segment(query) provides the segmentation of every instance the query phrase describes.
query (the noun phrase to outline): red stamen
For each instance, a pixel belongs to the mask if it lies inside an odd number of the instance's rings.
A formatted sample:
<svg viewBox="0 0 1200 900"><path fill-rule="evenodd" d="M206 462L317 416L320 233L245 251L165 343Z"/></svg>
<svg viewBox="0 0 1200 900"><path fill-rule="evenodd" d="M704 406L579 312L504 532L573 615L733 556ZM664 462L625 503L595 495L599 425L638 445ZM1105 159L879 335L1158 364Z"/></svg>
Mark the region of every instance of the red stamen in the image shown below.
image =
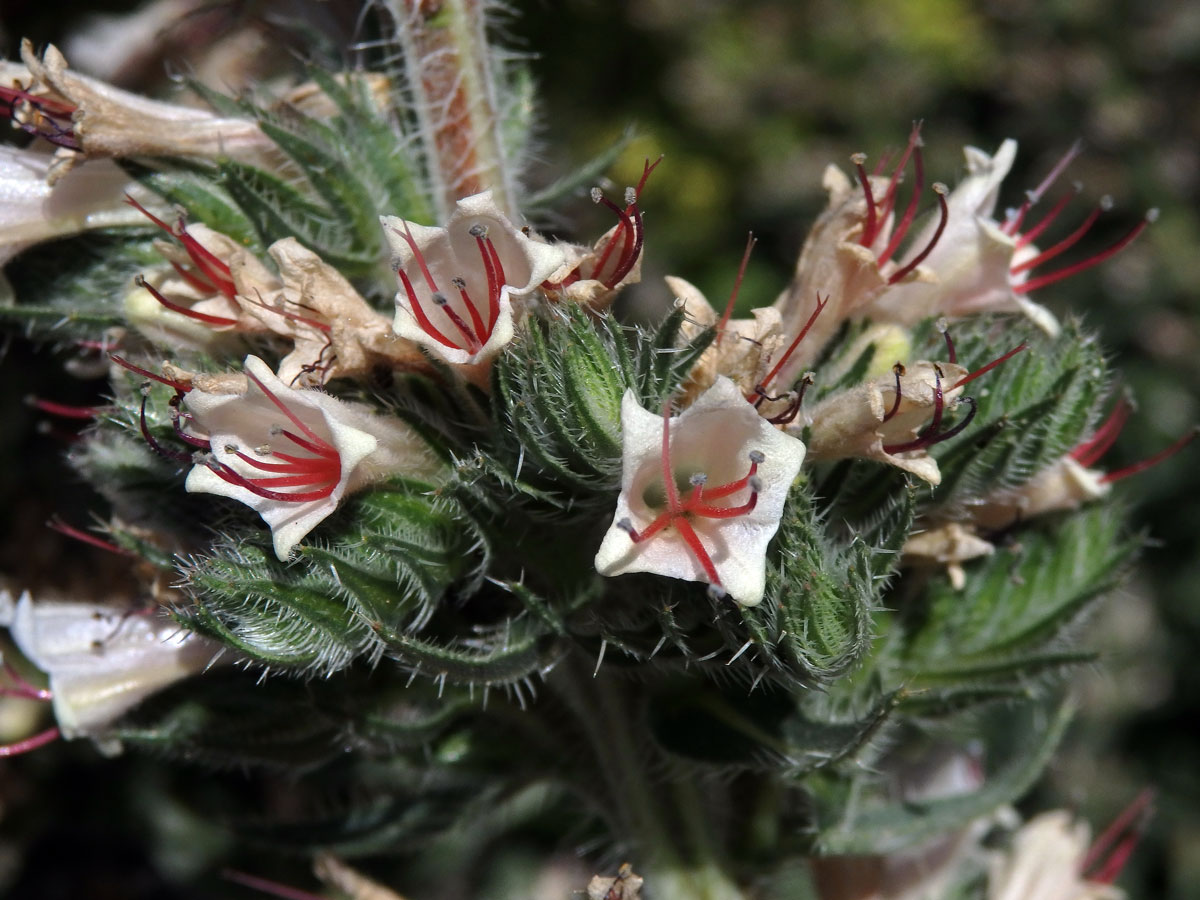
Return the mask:
<svg viewBox="0 0 1200 900"><path fill-rule="evenodd" d="M764 392L778 374L807 334L829 301L829 295L823 300L818 293L816 299L816 307L799 333L776 364L769 372L753 393L746 396L747 402L754 402L756 407L760 406L765 398Z"/></svg>
<svg viewBox="0 0 1200 900"><path fill-rule="evenodd" d="M1083 261L1053 273L1012 286L1014 293L1028 293L1070 277L1105 261L1126 247L1151 223L1157 219L1158 213L1157 209L1151 209L1142 220L1122 238L1108 248Z"/></svg>
<svg viewBox="0 0 1200 900"><path fill-rule="evenodd" d="M929 445L931 438L935 436L940 428L944 407L944 397L941 382L942 373L940 368L937 364L933 364L935 380L933 391L934 395L934 412L930 423L913 441L882 447L885 453L892 454L914 450L921 449Z"/></svg>
<svg viewBox="0 0 1200 900"><path fill-rule="evenodd" d="M486 342L490 333L490 329L486 329L478 310L467 293L465 280L456 276L451 282L459 292L460 297L470 316L473 327L481 345Z"/></svg>
<svg viewBox="0 0 1200 900"><path fill-rule="evenodd" d="M877 235L878 220L876 207L869 179L864 166L867 154L857 153L851 159L855 167L866 201L866 219L862 236L859 242L863 247L869 247L874 241Z"/></svg>
<svg viewBox="0 0 1200 900"><path fill-rule="evenodd" d="M1062 173L1079 154L1082 148L1081 140L1076 140L1064 155L1055 165L1039 185L1033 191L1027 192L1026 199L1019 208L1011 212L1008 219L1002 227L1002 231L1011 236L1016 234L1025 216L1032 206L1036 204Z"/></svg>
<svg viewBox="0 0 1200 900"><path fill-rule="evenodd" d="M1078 192L1078 190L1071 193L1064 194L1047 213L1040 222L1026 232L1017 235L1015 245L1018 249L1025 246L1038 238L1057 218Z"/></svg>
<svg viewBox="0 0 1200 900"><path fill-rule="evenodd" d="M650 175L664 159L664 155L661 155L651 164L647 158L644 162L643 172L635 188L635 195L639 198Z"/></svg>
<svg viewBox="0 0 1200 900"><path fill-rule="evenodd" d="M900 222L895 227L891 238L877 262L881 265L891 259L906 236L919 208L919 203L924 184L924 171L923 158L919 141L912 148L915 175L913 191Z"/></svg>
<svg viewBox="0 0 1200 900"><path fill-rule="evenodd" d="M136 285L145 289L164 307L188 317L216 327L230 327L238 324L236 319L197 312L189 307L174 302L168 299L140 274L133 279Z"/></svg>
<svg viewBox="0 0 1200 900"><path fill-rule="evenodd" d="M324 470L329 467L329 462L323 457L314 458L292 457L277 453L271 454L278 458L288 460L282 463L268 463L257 459L234 448L231 453L252 467L263 471L274 472L294 472L302 468L314 474ZM230 452L230 448L226 447L226 452Z"/></svg>
<svg viewBox="0 0 1200 900"><path fill-rule="evenodd" d="M231 882L286 900L326 900L325 896L315 894L298 889L267 879L233 870L227 869L222 871L222 877Z"/></svg>
<svg viewBox="0 0 1200 900"><path fill-rule="evenodd" d="M940 218L939 223L931 239L924 249L906 265L893 274L888 280L888 284L895 284L914 270L934 249L945 230L949 216L946 198L947 188L939 183L935 183L932 188L937 196L940 209Z"/></svg>
<svg viewBox="0 0 1200 900"><path fill-rule="evenodd" d="M139 418L139 426L140 432L147 444L159 455L165 459L180 463L187 463L191 461L191 457L188 453L168 448L159 443L150 432L146 417L146 408L148 396L143 393Z"/></svg>
<svg viewBox="0 0 1200 900"><path fill-rule="evenodd" d="M717 325L716 343L719 347L735 304L748 264L751 253L756 243L756 239L751 231L748 236L745 249L727 305Z"/></svg>
<svg viewBox="0 0 1200 900"><path fill-rule="evenodd" d="M187 433L183 429L180 421L182 417L177 412L172 417L173 426L177 437L186 443L203 451L211 451L211 442Z"/></svg>
<svg viewBox="0 0 1200 900"><path fill-rule="evenodd" d="M898 188L902 174L913 152L919 148L921 123L916 121L911 130L905 150L890 177L888 187L883 200L882 216L886 218L893 211ZM923 178L923 170L919 168L916 193L919 194ZM875 174L879 174L882 170L884 163L882 159L876 169Z"/></svg>
<svg viewBox="0 0 1200 900"><path fill-rule="evenodd" d="M1169 458L1184 448L1196 437L1197 429L1193 429L1182 436L1165 449L1143 460L1113 472L1106 473L1099 480L1102 484L1114 483L1146 470Z"/></svg>
<svg viewBox="0 0 1200 900"><path fill-rule="evenodd" d="M1076 461L1085 467L1091 467L1097 463L1116 441L1131 411L1131 407L1125 397L1121 397L1108 417L1096 431L1091 438L1074 448L1069 455Z"/></svg>
<svg viewBox="0 0 1200 900"><path fill-rule="evenodd" d="M505 271L497 250L489 238L485 238L485 243L494 269L496 273L497 287L496 292L497 298L507 279Z"/></svg>
<svg viewBox="0 0 1200 900"><path fill-rule="evenodd" d="M749 456L751 463L750 469L744 477L736 481L713 488L708 488L703 484L697 486L684 504L685 508L692 509L689 505L702 499L706 501L714 499L720 499L738 492L747 487L756 476L759 464L765 459L760 451L752 451Z"/></svg>
<svg viewBox="0 0 1200 900"><path fill-rule="evenodd" d="M644 239L644 228L640 208L636 202L629 205L628 209L633 221L635 230L633 237L632 247L628 249L623 245L622 254L614 271L605 283L608 288L615 288L627 276L641 255Z"/></svg>
<svg viewBox="0 0 1200 900"><path fill-rule="evenodd" d="M419 326L423 331L448 348L458 350L464 349L453 342L444 335L433 325L422 307L410 280L402 268L397 268L396 272L408 297L410 310L417 320Z"/></svg>
<svg viewBox="0 0 1200 900"><path fill-rule="evenodd" d="M1010 275L1015 275L1032 269L1053 258L1068 249L1080 240L1092 227L1102 212L1111 208L1111 200L1105 197L1076 230L1053 246L1031 258L1010 268Z"/></svg>
<svg viewBox="0 0 1200 900"><path fill-rule="evenodd" d="M442 293L434 293L432 300L434 304L442 310L443 314L447 317L462 336L466 343L466 350L471 353L476 353L481 347L479 340L470 330L459 314L450 307L448 299Z"/></svg>
<svg viewBox="0 0 1200 900"><path fill-rule="evenodd" d="M170 264L177 274L188 283L189 286L201 293L209 294L218 292L218 288L207 279L188 270L178 262L170 260Z"/></svg>
<svg viewBox="0 0 1200 900"><path fill-rule="evenodd" d="M501 288L501 283L497 276L496 267L493 263L494 248L487 236L486 227L478 224L470 228L470 233L475 239L484 267L487 281L487 287L489 310L489 319L487 334L491 334L499 315L499 296Z"/></svg>
<svg viewBox="0 0 1200 900"><path fill-rule="evenodd" d="M284 404L278 398L254 373L247 368L245 374L268 398L278 409L282 412L311 440L320 448L312 451L324 455L330 454L337 457L337 452L335 448L315 433Z"/></svg>
<svg viewBox="0 0 1200 900"><path fill-rule="evenodd" d="M47 115L70 118L77 109L75 105L48 97L39 96L23 89L18 86L8 87L0 85L0 103L8 108L5 112L12 113L17 103L13 101L28 103Z"/></svg>
<svg viewBox="0 0 1200 900"><path fill-rule="evenodd" d="M165 232L180 241L192 262L215 287L215 289L231 300L236 296L236 288L232 280L229 266L187 233L184 221L180 219L176 227L172 228L166 222L149 211L127 192L125 202L135 208Z"/></svg>
<svg viewBox="0 0 1200 900"><path fill-rule="evenodd" d="M403 233L393 227L391 230L403 238L409 246L431 292L435 293L439 290L430 273L423 255L413 237L407 220L403 220L404 228Z"/></svg>
<svg viewBox="0 0 1200 900"><path fill-rule="evenodd" d="M682 517L675 517L673 523L689 548L708 576L711 584L721 587L721 581L711 558L706 549L688 520Z"/></svg>
<svg viewBox="0 0 1200 900"><path fill-rule="evenodd" d="M957 360L956 348L950 333L948 325L944 319L940 319L936 324L937 329L942 333L946 344L948 357L947 361L951 364L956 364Z"/></svg>
<svg viewBox="0 0 1200 900"><path fill-rule="evenodd" d="M36 687L32 684L19 673L9 660L0 658L0 663L13 685L0 688L0 694L7 696L14 696L41 702L52 700L54 695L49 689Z"/></svg>
<svg viewBox="0 0 1200 900"><path fill-rule="evenodd" d="M1111 844L1132 827L1147 814L1155 793L1152 788L1144 788L1134 799L1105 829L1092 844L1080 867L1081 873L1085 875L1097 865ZM1088 876L1092 880L1099 880Z"/></svg>
<svg viewBox="0 0 1200 900"><path fill-rule="evenodd" d="M170 379L133 364L115 354L109 354L110 360L120 366L128 370L159 383L172 387L181 393L186 393L191 390L190 386Z"/></svg>
<svg viewBox="0 0 1200 900"><path fill-rule="evenodd" d="M902 398L902 393L901 378L906 372L905 367L899 361L893 365L893 371L895 378L894 401L891 408L881 421L885 423L895 416L899 409Z"/></svg>
<svg viewBox="0 0 1200 900"><path fill-rule="evenodd" d="M952 386L952 390L962 387L972 381L985 374L1014 356L1018 353L1028 349L1028 345L1023 343L984 366L965 376Z"/></svg>
<svg viewBox="0 0 1200 900"><path fill-rule="evenodd" d="M286 502L310 502L326 498L333 492L337 483L336 479L330 482L319 482L320 486L313 490L306 492L288 493L276 491L261 487L259 483L270 479L249 479L241 475L231 468L213 459L208 462L209 468L225 481L247 489L252 493L265 499ZM309 479L302 483L313 484L313 480Z"/></svg>
<svg viewBox="0 0 1200 900"><path fill-rule="evenodd" d="M95 419L103 411L105 407L81 406L63 404L38 398L33 395L26 395L25 402L30 406L42 412L63 418L85 420Z"/></svg>
<svg viewBox="0 0 1200 900"><path fill-rule="evenodd" d="M804 374L799 383L799 389L783 411L775 415L766 417L767 421L772 424L790 424L797 416L801 410L807 389L815 383L815 373L810 371Z"/></svg>
<svg viewBox="0 0 1200 900"><path fill-rule="evenodd" d="M76 528L54 517L46 523L50 529L81 542L115 554L130 557L138 556L131 551L89 533Z"/></svg>
<svg viewBox="0 0 1200 900"><path fill-rule="evenodd" d="M622 250L613 271L614 277L621 266L623 261L632 249L633 231L634 227L628 213L606 197L598 187L592 190L593 202L603 205L618 216L619 222L610 239L594 266L592 277L602 281L610 289L620 280L613 277L606 279L600 279L600 275L620 238Z"/></svg>
<svg viewBox="0 0 1200 900"><path fill-rule="evenodd" d="M38 734L20 741L8 744L0 744L0 758L20 755L37 749L59 738L60 734L58 727L52 727Z"/></svg>

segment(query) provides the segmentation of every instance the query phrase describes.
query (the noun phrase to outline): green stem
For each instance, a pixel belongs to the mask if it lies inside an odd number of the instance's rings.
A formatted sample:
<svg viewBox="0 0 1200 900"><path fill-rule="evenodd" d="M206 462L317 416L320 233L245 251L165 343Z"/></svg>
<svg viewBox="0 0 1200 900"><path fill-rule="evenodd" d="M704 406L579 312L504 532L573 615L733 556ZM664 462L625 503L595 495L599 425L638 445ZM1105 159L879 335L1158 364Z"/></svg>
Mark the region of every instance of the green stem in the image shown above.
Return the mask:
<svg viewBox="0 0 1200 900"><path fill-rule="evenodd" d="M634 870L645 877L647 900L743 900L743 895L722 865L722 854L709 826L709 817L693 782L651 778L648 753L637 744L640 721L638 705L618 679L602 674L597 677L577 654L564 661L550 682L575 713L588 739L606 785L607 812L620 838L629 839L635 850Z"/></svg>

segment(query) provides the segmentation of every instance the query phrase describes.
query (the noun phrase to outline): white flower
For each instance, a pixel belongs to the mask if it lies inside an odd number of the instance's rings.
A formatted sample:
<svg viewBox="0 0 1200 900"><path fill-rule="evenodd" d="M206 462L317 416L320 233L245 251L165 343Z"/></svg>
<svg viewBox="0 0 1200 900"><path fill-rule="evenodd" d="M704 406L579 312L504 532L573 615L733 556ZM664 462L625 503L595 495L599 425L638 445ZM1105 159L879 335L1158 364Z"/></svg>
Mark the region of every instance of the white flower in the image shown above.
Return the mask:
<svg viewBox="0 0 1200 900"><path fill-rule="evenodd" d="M1022 312L1050 334L1058 333L1058 323L1050 312L1013 289L1028 277L1024 270L1014 275L1012 271L1021 261L1037 254L1035 248L1017 243L1020 236L1007 234L993 217L1001 186L1015 159L1018 144L1010 139L1004 141L993 157L975 147L965 147L967 176L947 197L948 216L942 234L934 240L939 223L931 220L912 240L909 257L933 242L933 248L920 264L935 277L924 280L892 285L864 308L866 316L909 325L937 315L959 317L988 312Z"/></svg>
<svg viewBox="0 0 1200 900"><path fill-rule="evenodd" d="M158 611L142 612L102 604L71 602L33 602L27 591L15 602L6 590L0 593L0 626L7 627L15 644L29 661L48 676L55 718L63 738L102 737L108 726L153 693L209 667L221 651L220 645L187 631Z"/></svg>
<svg viewBox="0 0 1200 900"><path fill-rule="evenodd" d="M45 240L72 235L87 229L140 224L140 216L124 202L125 192L136 189L125 172L110 161L100 160L79 167L52 187L46 182L54 160L53 155L34 149L0 146L0 266L26 247Z"/></svg>
<svg viewBox="0 0 1200 900"><path fill-rule="evenodd" d="M380 417L361 405L346 403L320 391L293 389L276 377L262 360L252 356L245 358L246 387L241 393L211 392L194 385L183 400L198 429L206 434L207 447L211 452L193 467L186 480L187 491L211 493L237 500L256 510L272 530L275 553L285 561L293 547L334 510L344 496L391 474L405 474L417 479L434 477L443 465L419 436L401 420Z"/></svg>
<svg viewBox="0 0 1200 900"><path fill-rule="evenodd" d="M1021 828L1016 834L1010 851L993 858L988 885L988 900L1119 900L1125 896L1124 892L1110 884L1086 879L1083 874L1084 863L1089 851L1090 833L1087 823L1073 820L1069 812L1058 810L1038 815Z"/></svg>
<svg viewBox="0 0 1200 900"><path fill-rule="evenodd" d="M934 485L940 483L941 476L936 461L926 453L928 447L957 433L968 419L961 420L953 429L943 430L941 424L944 412L958 405L962 391L960 384L968 375L967 370L958 364L921 361L906 367L898 364L894 374L881 376L826 398L812 410L809 450L813 460L833 460L851 457L866 457L898 467Z"/></svg>
<svg viewBox="0 0 1200 900"><path fill-rule="evenodd" d="M640 407L632 390L622 400L623 456L622 486L613 520L594 562L599 573L610 576L631 572L649 572L683 580L707 582L747 607L760 602L765 588L765 549L778 528L788 492L805 456L803 442L784 434L762 419L731 380L720 378L678 417L665 417Z"/></svg>
<svg viewBox="0 0 1200 900"><path fill-rule="evenodd" d="M393 327L398 336L414 341L448 363L472 367L489 361L512 339L514 332L513 300L535 291L562 263L562 250L527 237L508 220L488 191L457 201L456 209L444 227L423 226L395 217L380 217L393 254L393 266L402 285L396 296L397 310Z"/></svg>
<svg viewBox="0 0 1200 900"><path fill-rule="evenodd" d="M6 62L0 69L4 86L17 82L24 86L23 94L13 98L16 121L60 146L59 158L49 175L51 183L85 158L122 158L136 156L181 156L207 158L230 158L274 168L281 158L277 148L252 119L219 116L204 110L148 99L71 71L61 52L51 44L39 59L28 39L21 46L22 67Z"/></svg>

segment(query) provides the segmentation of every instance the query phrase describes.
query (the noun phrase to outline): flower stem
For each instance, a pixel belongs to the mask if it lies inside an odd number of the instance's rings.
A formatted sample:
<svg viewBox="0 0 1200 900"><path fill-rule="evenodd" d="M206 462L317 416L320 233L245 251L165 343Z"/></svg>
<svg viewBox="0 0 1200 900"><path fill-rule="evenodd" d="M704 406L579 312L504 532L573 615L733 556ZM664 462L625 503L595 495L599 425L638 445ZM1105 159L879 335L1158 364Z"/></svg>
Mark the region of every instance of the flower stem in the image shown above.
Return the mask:
<svg viewBox="0 0 1200 900"><path fill-rule="evenodd" d="M486 38L486 0L389 0L405 53L409 87L413 97L439 221L447 219L457 200L491 188L496 203L510 215L514 215L512 180L501 140L494 66Z"/></svg>
<svg viewBox="0 0 1200 900"><path fill-rule="evenodd" d="M634 870L646 878L647 894L658 900L743 900L744 896L722 864L722 856L696 785L690 781L649 774L666 768L653 759L651 749L634 740L640 715L636 698L618 678L601 671L595 678L587 662L577 655L563 662L550 682L576 715L588 740L605 783L607 808L603 811L618 833L617 837L628 842Z"/></svg>

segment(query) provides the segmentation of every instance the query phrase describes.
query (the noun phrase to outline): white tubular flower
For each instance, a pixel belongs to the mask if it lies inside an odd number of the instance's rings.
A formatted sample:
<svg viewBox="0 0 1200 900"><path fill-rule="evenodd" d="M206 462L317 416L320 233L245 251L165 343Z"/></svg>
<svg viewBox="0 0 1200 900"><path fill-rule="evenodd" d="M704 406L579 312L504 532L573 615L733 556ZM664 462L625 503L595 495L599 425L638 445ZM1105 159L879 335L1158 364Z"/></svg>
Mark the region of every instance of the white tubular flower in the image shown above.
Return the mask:
<svg viewBox="0 0 1200 900"><path fill-rule="evenodd" d="M208 111L144 98L71 71L61 52L51 44L39 59L28 39L21 46L22 67L6 63L1 71L4 86L17 82L23 85L10 100L18 124L60 146L59 162L49 176L52 182L85 158L119 158L142 156L228 157L262 165L278 163L279 151L252 119L218 116Z"/></svg>
<svg viewBox="0 0 1200 900"><path fill-rule="evenodd" d="M34 149L0 146L0 266L25 248L41 241L75 234L90 229L139 224L140 216L123 201L126 191L137 189L122 170L110 161L100 160L77 169L52 187L46 181L54 161L53 155Z"/></svg>
<svg viewBox="0 0 1200 900"><path fill-rule="evenodd" d="M15 603L8 591L0 592L0 626L7 627L20 652L48 677L54 713L61 736L68 739L83 737L101 738L112 723L149 696L178 681L209 668L221 651L220 645L191 633L158 611L145 613L101 604L74 602L33 602L27 591Z"/></svg>
<svg viewBox="0 0 1200 900"><path fill-rule="evenodd" d="M246 387L241 393L208 392L195 383L183 399L195 427L207 434L206 438L191 436L191 443L211 452L193 467L186 480L187 491L211 493L237 500L256 510L272 530L274 548L279 560L286 560L294 546L336 509L343 497L393 473L432 479L444 466L417 434L400 420L386 419L357 404L346 403L320 391L293 389L276 377L262 360L252 356L245 358Z"/></svg>
<svg viewBox="0 0 1200 900"><path fill-rule="evenodd" d="M1017 142L1006 139L993 157L976 147L965 147L967 176L948 196L946 222L931 221L918 233L907 256L913 256L927 246L932 248L920 264L932 277L908 283L895 284L879 294L863 309L866 316L910 326L930 316L946 315L954 318L989 312L1023 312L1048 333L1055 334L1060 330L1053 314L1017 291L1027 277L1026 271L1012 272L1025 259L1034 257L1037 251L1020 240L1018 235L1007 233L993 217L1001 184L1010 171L1017 152Z"/></svg>
<svg viewBox="0 0 1200 900"><path fill-rule="evenodd" d="M832 460L854 457L871 458L900 468L934 485L940 483L940 473L936 461L926 453L928 447L960 432L974 415L974 401L961 396L961 385L968 377L968 370L956 364L921 361L907 367L897 364L892 375L882 376L826 398L812 410L809 450L812 460ZM960 399L972 404L971 413L948 431L941 428L944 411L960 403Z"/></svg>
<svg viewBox="0 0 1200 900"><path fill-rule="evenodd" d="M435 356L458 366L475 366L488 362L512 339L514 332L513 300L534 292L562 263L562 250L527 237L508 220L488 191L458 201L456 209L444 227L421 226L396 217L380 217L393 254L393 266L403 288L396 295L397 310L393 327L397 335L427 348Z"/></svg>
<svg viewBox="0 0 1200 900"><path fill-rule="evenodd" d="M684 580L706 582L746 607L760 603L765 588L765 549L779 526L786 497L805 457L804 443L781 432L762 419L730 380L721 378L676 418L642 409L631 390L622 400L623 456L622 487L613 521L594 560L599 573L610 576L631 572L648 572Z"/></svg>
<svg viewBox="0 0 1200 900"><path fill-rule="evenodd" d="M995 856L990 867L987 900L1121 900L1126 894L1111 884L1087 879L1083 872L1089 851L1090 830L1086 822L1074 820L1066 810L1056 810L1036 816L1016 833L1010 852Z"/></svg>

